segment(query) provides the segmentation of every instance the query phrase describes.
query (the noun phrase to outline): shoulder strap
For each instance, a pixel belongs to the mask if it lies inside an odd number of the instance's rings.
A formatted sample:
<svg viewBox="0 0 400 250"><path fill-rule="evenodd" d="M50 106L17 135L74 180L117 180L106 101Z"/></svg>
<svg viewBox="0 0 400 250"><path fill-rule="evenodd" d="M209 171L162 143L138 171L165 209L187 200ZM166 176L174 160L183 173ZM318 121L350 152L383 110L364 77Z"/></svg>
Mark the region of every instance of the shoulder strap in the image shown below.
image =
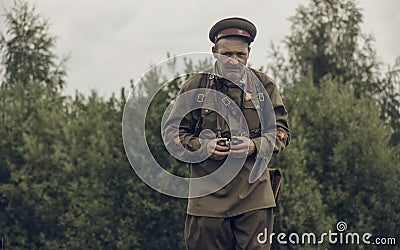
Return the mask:
<svg viewBox="0 0 400 250"><path fill-rule="evenodd" d="M211 86L211 83L214 79L214 75L207 71L202 74L202 76L199 85L197 89L197 99L196 101L203 103L203 102L205 98L205 90ZM201 108L197 110L199 119L197 120L196 125L194 130L194 134L198 136L202 128L202 121L203 119L201 109L203 108ZM263 104L264 105L265 105L264 98L263 96L258 96L258 101L262 102L261 106L260 104L261 111L264 110ZM252 68L250 68L251 70L256 76L261 83L262 81L259 72ZM256 83L257 94L258 93L262 93ZM232 109L228 107L228 111L229 110L232 112ZM261 119L263 123L264 118L261 118ZM234 116L236 112L233 112ZM262 97L261 101L260 97Z"/></svg>
<svg viewBox="0 0 400 250"><path fill-rule="evenodd" d="M202 107L204 99L205 99L205 93L206 89L210 86L210 82L214 79L210 79L210 74L206 72L204 73L203 73L201 78L200 81L199 87L197 89L197 97L196 95L197 100L195 101L200 102L201 102L201 107ZM202 122L203 118L201 114L201 109L203 108L201 108L197 110L199 119L197 120L194 132L194 134L198 136L199 135L202 128Z"/></svg>
<svg viewBox="0 0 400 250"><path fill-rule="evenodd" d="M204 94L205 94L206 89L210 87L211 85L210 83L214 80L214 76L209 72L207 71L205 72L204 72L201 78L199 86L197 89L197 101L202 103L205 98ZM203 119L201 109L203 108L201 108L197 110L199 119L197 120L195 128L194 133L198 136L202 128L202 121ZM260 81L261 81L259 74L260 73L255 70L256 69L250 68ZM232 109L228 107L228 111L229 109L232 113ZM258 89L256 91L260 93ZM235 114L237 112L233 112L235 116ZM263 109L262 106L261 109Z"/></svg>

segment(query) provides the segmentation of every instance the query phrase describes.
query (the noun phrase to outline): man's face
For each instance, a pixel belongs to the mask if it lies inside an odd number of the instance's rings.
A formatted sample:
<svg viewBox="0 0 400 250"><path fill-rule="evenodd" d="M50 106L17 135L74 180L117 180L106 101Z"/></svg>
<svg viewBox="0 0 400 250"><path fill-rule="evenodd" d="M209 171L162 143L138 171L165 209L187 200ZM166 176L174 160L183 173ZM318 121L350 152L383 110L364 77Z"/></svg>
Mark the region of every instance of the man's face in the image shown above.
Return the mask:
<svg viewBox="0 0 400 250"><path fill-rule="evenodd" d="M230 36L232 37L220 38L212 49L212 50L217 60L220 73L223 77L235 82L240 80L244 71L249 55L250 48L247 42L243 39L235 36Z"/></svg>

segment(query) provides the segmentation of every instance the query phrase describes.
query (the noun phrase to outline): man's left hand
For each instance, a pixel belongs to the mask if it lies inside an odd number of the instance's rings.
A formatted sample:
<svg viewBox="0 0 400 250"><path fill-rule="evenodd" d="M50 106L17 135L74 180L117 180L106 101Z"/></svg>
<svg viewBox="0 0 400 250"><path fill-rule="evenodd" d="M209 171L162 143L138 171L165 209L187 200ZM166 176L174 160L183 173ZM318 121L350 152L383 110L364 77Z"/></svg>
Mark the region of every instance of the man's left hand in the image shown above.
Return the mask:
<svg viewBox="0 0 400 250"><path fill-rule="evenodd" d="M236 137L240 143L236 144L233 144L231 139L230 154L231 156L237 158L241 158L246 157L254 153L255 151L255 146L254 142L250 139L246 137L242 136L237 136L239 137Z"/></svg>

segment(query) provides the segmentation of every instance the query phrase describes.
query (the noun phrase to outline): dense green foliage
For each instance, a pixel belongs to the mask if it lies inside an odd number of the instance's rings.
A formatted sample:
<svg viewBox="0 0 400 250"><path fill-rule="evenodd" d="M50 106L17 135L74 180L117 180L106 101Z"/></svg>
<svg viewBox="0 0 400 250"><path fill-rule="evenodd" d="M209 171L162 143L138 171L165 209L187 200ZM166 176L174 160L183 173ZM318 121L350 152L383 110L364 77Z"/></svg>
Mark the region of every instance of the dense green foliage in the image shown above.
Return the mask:
<svg viewBox="0 0 400 250"><path fill-rule="evenodd" d="M362 14L353 1L322 1L314 0L306 7L302 5L291 19L292 25L292 32L283 42L284 52L273 47L270 65L270 69L274 77L283 90L283 97L289 111L293 143L273 164L284 169L285 183L275 228L302 233L305 229L318 232L321 227L326 231L335 228L335 222L345 221L352 232L370 232L376 235L398 235L400 224L400 177L399 162L400 88L398 63L384 72L374 50L372 38L362 33L360 28ZM310 189L301 199L290 200ZM339 245L337 249L344 249L344 245ZM351 249L357 246L345 246Z"/></svg>
<svg viewBox="0 0 400 250"><path fill-rule="evenodd" d="M6 29L0 39L2 75L0 93L0 235L4 249L183 249L183 229L185 216L186 200L173 198L158 193L147 186L135 175L125 155L121 133L122 114L127 97L125 90L107 99L99 97L94 90L88 97L77 92L73 97L61 94L65 83L65 59L59 60L53 52L55 38L50 35L48 23L23 1L18 1L5 17ZM290 147L272 161L271 165L282 170L284 179L275 220L275 232L313 232L320 233L335 229L337 221L346 221L351 232L369 232L377 236L396 236L399 242L400 216L400 147L399 62L385 71L376 57L371 38L362 34L360 28L362 14L353 1L313 1L306 7L300 7L292 19L292 32L283 43L287 56L274 48L270 69L281 88L284 101L289 111L292 139ZM169 163L169 171L186 176L186 166L168 156L160 138L160 120L165 108L176 95L184 76L171 82L157 94L146 116L146 132L150 147L157 160ZM130 104L140 110L140 100L148 97L142 93L157 87L163 78L155 68L146 78ZM186 72L205 67L211 62L188 62ZM318 248L321 246L278 245L274 248L291 249ZM340 246L336 249L356 248L356 245Z"/></svg>

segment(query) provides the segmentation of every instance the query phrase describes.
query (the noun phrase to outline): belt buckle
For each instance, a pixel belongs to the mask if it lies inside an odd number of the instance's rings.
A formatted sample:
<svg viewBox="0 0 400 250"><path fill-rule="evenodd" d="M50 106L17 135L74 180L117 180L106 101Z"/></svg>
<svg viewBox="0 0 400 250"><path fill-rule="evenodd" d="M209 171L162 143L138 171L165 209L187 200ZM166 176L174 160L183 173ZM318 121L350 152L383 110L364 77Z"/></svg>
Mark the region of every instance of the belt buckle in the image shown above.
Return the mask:
<svg viewBox="0 0 400 250"><path fill-rule="evenodd" d="M223 104L226 106L228 106L230 103L230 99L229 101L228 97L225 96L222 100Z"/></svg>
<svg viewBox="0 0 400 250"><path fill-rule="evenodd" d="M259 93L258 96L259 101L264 101L264 97L263 93Z"/></svg>
<svg viewBox="0 0 400 250"><path fill-rule="evenodd" d="M200 94L202 93L198 94L197 98L197 102L201 103L204 102L204 94Z"/></svg>

